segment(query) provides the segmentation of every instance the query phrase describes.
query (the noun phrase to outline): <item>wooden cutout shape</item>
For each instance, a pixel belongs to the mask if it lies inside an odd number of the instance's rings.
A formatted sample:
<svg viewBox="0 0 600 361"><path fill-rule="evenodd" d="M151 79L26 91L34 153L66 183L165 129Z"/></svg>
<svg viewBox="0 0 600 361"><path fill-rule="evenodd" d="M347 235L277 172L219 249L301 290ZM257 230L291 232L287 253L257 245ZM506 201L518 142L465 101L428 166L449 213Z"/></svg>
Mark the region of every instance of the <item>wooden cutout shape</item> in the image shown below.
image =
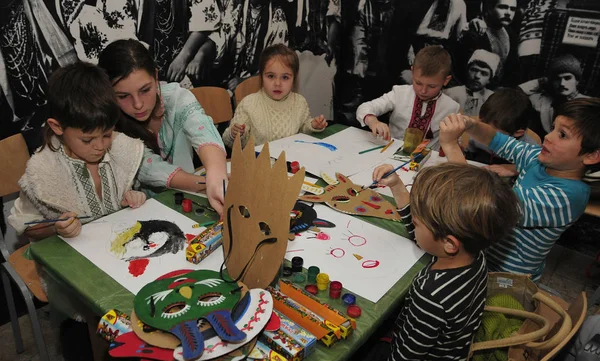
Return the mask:
<svg viewBox="0 0 600 361"><path fill-rule="evenodd" d="M228 274L234 279L241 277L242 282L250 288L265 288L271 283L278 272L285 256L289 231L290 214L304 179L306 169L302 168L293 176L288 178L284 151L271 168L271 163L268 143L265 143L261 152L257 158L254 148L254 140L250 139L243 151L240 140L236 138L232 152L231 175L225 199L223 235L223 246Z"/></svg>
<svg viewBox="0 0 600 361"><path fill-rule="evenodd" d="M330 185L325 188L325 193L321 195L305 195L298 198L301 200L311 202L324 203L333 209L343 213L355 215L376 217L396 221L400 221L400 217L393 205L372 189L362 189L362 186L356 185L347 177L339 173L335 173L339 183L334 185Z"/></svg>

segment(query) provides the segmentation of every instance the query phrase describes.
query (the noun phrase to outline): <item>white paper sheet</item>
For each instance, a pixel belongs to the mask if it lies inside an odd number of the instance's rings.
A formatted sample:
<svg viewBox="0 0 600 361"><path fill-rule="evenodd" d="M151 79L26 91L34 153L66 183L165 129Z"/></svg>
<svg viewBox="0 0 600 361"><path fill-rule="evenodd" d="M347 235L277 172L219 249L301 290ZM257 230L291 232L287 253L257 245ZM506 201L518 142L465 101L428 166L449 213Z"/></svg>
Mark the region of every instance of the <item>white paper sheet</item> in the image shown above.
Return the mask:
<svg viewBox="0 0 600 361"><path fill-rule="evenodd" d="M191 228L196 222L162 204L154 199L150 199L141 207L137 209L125 209L84 225L79 236L72 238L63 238L67 243L102 270L135 295L146 284L171 271L182 269L208 269L218 271L223 261L223 247L219 248L197 265L187 261L185 255L186 241L183 248L176 253L169 253L154 257L143 257L150 261L141 275L135 276L130 273L130 266L135 266L135 261L131 262L122 259L125 257L111 250L111 243L119 233L134 225L137 221L166 220L176 224L183 233L196 235L202 232L205 228ZM160 240L167 236L158 232L148 238L160 245ZM143 250L132 248L127 256L135 255L148 256Z"/></svg>
<svg viewBox="0 0 600 361"><path fill-rule="evenodd" d="M305 269L311 266L318 266L321 272L329 274L330 280L340 281L346 289L363 297L373 302L377 302L414 264L424 253L410 240L358 219L333 210L326 206L317 204L313 207L317 212L317 217L334 223L337 227L331 228L322 228L320 233L304 232L297 236L294 241L288 241L286 258L291 260L295 256L303 257Z"/></svg>

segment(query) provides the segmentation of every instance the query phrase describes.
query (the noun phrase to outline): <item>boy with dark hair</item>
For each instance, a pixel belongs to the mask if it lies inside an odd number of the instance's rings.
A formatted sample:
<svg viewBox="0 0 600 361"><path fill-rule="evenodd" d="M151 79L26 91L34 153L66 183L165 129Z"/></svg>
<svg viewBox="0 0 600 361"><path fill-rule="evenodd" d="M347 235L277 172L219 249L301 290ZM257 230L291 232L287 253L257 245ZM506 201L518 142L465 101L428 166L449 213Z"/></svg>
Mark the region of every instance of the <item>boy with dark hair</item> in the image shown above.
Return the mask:
<svg viewBox="0 0 600 361"><path fill-rule="evenodd" d="M407 128L419 128L427 138L432 138L431 147L438 150L439 123L446 115L459 111L459 105L449 97L441 92L443 86L447 85L450 80L451 60L449 53L440 46L427 46L418 53L411 68L413 77L412 85L398 85L393 87L391 91L378 98L360 105L356 113L357 119L362 126L368 126L374 135L379 135L387 139L391 137L402 139ZM391 111L389 126L379 121L377 117Z"/></svg>
<svg viewBox="0 0 600 361"><path fill-rule="evenodd" d="M479 113L479 120L492 126L500 132L507 134L526 143L535 145L539 143L527 134L530 120L535 116L533 107L527 95L519 88L504 88L491 95L485 103L483 104ZM496 156L489 148L471 138L465 155L467 159L487 164L510 164L504 159Z"/></svg>
<svg viewBox="0 0 600 361"><path fill-rule="evenodd" d="M506 236L518 220L519 214L517 198L508 185L497 175L475 166L445 163L434 167L427 167L420 171L415 179L410 195L396 173L382 179L384 174L392 170L392 165L383 165L374 170L373 179L391 189L404 222L411 235L422 249L433 256L430 262L414 279L394 329L389 360L466 360L474 333L480 325L486 296L487 282L487 270L484 250Z"/></svg>
<svg viewBox="0 0 600 361"><path fill-rule="evenodd" d="M470 136L487 146L498 155L515 164L519 175L513 188L521 203L523 215L509 236L490 248L487 253L491 270L527 274L531 274L533 281L539 281L544 269L546 256L560 235L583 214L589 198L590 190L589 186L581 181L586 169L600 162L600 99L596 98L570 100L557 108L553 129L545 138L542 146L531 145L497 131L492 126L458 114L452 114L441 122L440 141L450 162L466 162L456 141L466 129Z"/></svg>

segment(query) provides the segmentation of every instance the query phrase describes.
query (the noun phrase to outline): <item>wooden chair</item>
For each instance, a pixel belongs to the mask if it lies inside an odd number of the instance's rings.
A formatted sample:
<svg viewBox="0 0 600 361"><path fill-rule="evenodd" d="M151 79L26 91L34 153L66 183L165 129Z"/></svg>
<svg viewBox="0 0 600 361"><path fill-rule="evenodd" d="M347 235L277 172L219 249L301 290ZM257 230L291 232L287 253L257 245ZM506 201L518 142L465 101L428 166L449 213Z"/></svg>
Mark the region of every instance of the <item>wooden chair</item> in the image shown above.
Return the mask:
<svg viewBox="0 0 600 361"><path fill-rule="evenodd" d="M17 353L22 353L24 348L11 286L11 280L16 284L25 301L32 325L35 341L39 352L40 360L49 361L49 358L43 337L41 328L33 300L32 295L41 301L48 302L47 297L41 285L34 261L26 259L23 255L29 245L22 247L10 254L5 243L4 237L0 233L0 251L6 261L1 265L0 272L10 315ZM27 146L21 134L18 134L0 141L0 167L2 171L0 177L0 198L20 191L18 181L24 173L29 156Z"/></svg>
<svg viewBox="0 0 600 361"><path fill-rule="evenodd" d="M260 76L253 76L243 81L236 87L235 92L235 101L237 106L245 96L255 93L259 91L261 87L260 80Z"/></svg>
<svg viewBox="0 0 600 361"><path fill-rule="evenodd" d="M215 125L218 124L230 121L233 117L233 111L229 94L226 89L217 87L210 87L199 87L191 89L192 92L206 113L208 115L212 118Z"/></svg>

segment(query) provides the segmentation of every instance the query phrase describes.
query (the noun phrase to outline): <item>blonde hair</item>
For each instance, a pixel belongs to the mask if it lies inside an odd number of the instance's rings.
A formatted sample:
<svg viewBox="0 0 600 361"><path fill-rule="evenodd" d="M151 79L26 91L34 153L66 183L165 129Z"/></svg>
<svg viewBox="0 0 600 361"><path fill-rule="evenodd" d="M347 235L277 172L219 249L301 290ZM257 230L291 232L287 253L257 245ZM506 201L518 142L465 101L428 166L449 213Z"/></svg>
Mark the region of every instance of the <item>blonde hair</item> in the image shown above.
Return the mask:
<svg viewBox="0 0 600 361"><path fill-rule="evenodd" d="M507 236L517 223L520 216L520 210L517 197L509 185L496 174L473 165L445 163L434 167L427 167L420 171L417 176L410 194L411 215L417 218L432 232L435 239L440 240L451 235L455 237L461 242L468 253L475 254Z"/></svg>
<svg viewBox="0 0 600 361"><path fill-rule="evenodd" d="M442 46L436 45L431 45L423 48L417 53L413 63L413 69L415 70L420 69L422 76L429 77L435 76L442 73L444 77L450 75L452 63L450 54Z"/></svg>

